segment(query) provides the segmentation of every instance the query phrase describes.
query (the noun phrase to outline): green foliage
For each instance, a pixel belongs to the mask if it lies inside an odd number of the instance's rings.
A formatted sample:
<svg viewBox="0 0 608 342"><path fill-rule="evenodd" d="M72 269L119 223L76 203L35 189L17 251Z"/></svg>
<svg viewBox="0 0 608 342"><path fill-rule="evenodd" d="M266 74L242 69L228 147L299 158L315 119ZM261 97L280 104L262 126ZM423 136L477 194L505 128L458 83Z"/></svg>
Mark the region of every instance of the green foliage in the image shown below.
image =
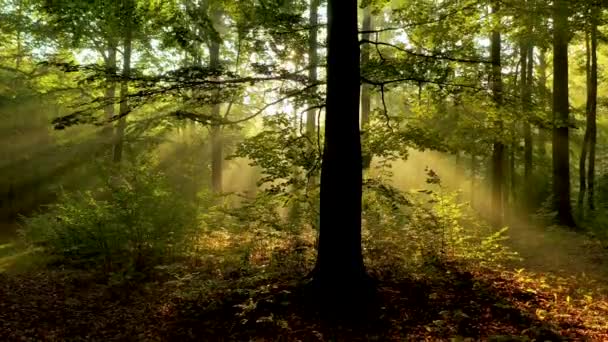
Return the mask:
<svg viewBox="0 0 608 342"><path fill-rule="evenodd" d="M142 270L153 264L179 256L187 246L186 242L192 238L196 227L196 209L194 205L184 201L168 187L162 174L153 170L150 166L145 164L121 169L121 176L113 176L107 179L102 187L92 190L61 194L58 202L49 206L47 210L30 218L25 218L22 233L25 240L31 244L44 246L48 252L61 255L69 262L82 263L102 266L106 272L130 268Z"/></svg>
<svg viewBox="0 0 608 342"><path fill-rule="evenodd" d="M289 186L301 189L305 187L310 177L318 174L320 154L316 147L317 143L311 140L305 135L298 134L298 128L294 127L292 120L286 113L264 117L264 130L256 135L247 139L239 145L233 157L239 157L250 158L252 166L258 166L262 168L264 176L260 179L259 184L268 186L267 191L278 193L286 191Z"/></svg>
<svg viewBox="0 0 608 342"><path fill-rule="evenodd" d="M429 176L428 183L435 184L438 190L423 190L402 194L396 189L387 185L377 186L364 194L364 243L368 265L393 276L397 269L393 265L402 265L404 270L411 270L429 264L456 262L468 265L494 266L516 257L516 253L509 250L504 244L507 228L496 231L475 213L468 203L462 201L459 192L443 190L440 185L439 176L432 170L426 170ZM376 189L391 189L381 191Z"/></svg>

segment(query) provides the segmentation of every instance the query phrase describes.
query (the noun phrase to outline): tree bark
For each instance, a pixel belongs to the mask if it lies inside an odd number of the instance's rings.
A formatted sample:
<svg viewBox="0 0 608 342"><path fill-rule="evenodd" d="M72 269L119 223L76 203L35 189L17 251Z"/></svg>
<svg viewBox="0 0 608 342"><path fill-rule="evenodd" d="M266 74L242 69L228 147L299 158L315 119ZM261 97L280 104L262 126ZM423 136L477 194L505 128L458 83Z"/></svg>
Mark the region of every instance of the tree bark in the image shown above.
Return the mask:
<svg viewBox="0 0 608 342"><path fill-rule="evenodd" d="M596 154L597 132L597 99L598 77L597 52L598 41L597 14L600 10L593 5L591 16L591 46L590 85L588 94L587 109L588 113L587 122L589 134L589 159L588 182L588 206L591 211L595 210L594 198L595 194L595 164Z"/></svg>
<svg viewBox="0 0 608 342"><path fill-rule="evenodd" d="M500 112L503 100L502 89L501 47L501 35L498 28L493 28L491 36L491 50L492 72L492 88L493 98L495 105L498 110L495 126L497 138L493 144L492 163L492 208L491 213L494 226L499 228L502 224L503 218L503 192L504 176L503 172L504 166L504 143L502 142L503 124ZM500 2L496 0L492 1L492 14L497 15L500 10Z"/></svg>
<svg viewBox="0 0 608 342"><path fill-rule="evenodd" d="M547 82L547 72L546 49L542 47L539 52L539 74L538 78L539 88L539 101L541 112L543 115L543 119L548 118L547 112L548 94L546 86ZM540 155L545 156L547 155L546 144L548 140L548 132L547 128L541 126L539 129L539 134L538 138L539 140L537 144Z"/></svg>
<svg viewBox="0 0 608 342"><path fill-rule="evenodd" d="M223 148L222 127L221 125L213 124L210 129L211 164L211 179L212 191L217 194L222 192L223 188L222 171L223 173ZM209 65L211 69L219 69L220 65L220 41L215 38L211 38L209 42ZM221 115L220 113L221 105L220 103L215 103L212 108L211 115L219 119ZM213 10L212 15L212 21L215 26L219 22L221 14L218 10Z"/></svg>
<svg viewBox="0 0 608 342"><path fill-rule="evenodd" d="M471 188L470 195L471 207L475 208L476 192L476 180L477 166L476 153L472 152L470 157L471 157L470 161L471 175Z"/></svg>
<svg viewBox="0 0 608 342"><path fill-rule="evenodd" d="M586 127L582 144L579 162L579 191L577 204L580 215L584 217L584 201L587 188L586 171L587 155L590 137L590 122L589 120L590 116L591 98L590 100L591 92L591 58L590 35L589 29L585 33L586 61L586 84L587 92L586 115Z"/></svg>
<svg viewBox="0 0 608 342"><path fill-rule="evenodd" d="M533 83L534 55L534 46L529 40L526 45L527 53L526 52L527 61L525 70L526 78L526 82L522 85L524 86L522 99L523 105L523 109L525 117L524 124L524 195L523 206L525 211L528 211L531 206L531 200L534 194L532 180L534 170L533 169L533 139L532 130L530 122L531 99Z"/></svg>
<svg viewBox="0 0 608 342"><path fill-rule="evenodd" d="M308 52L309 62L308 77L311 84L317 83L318 79L318 71L317 67L319 63L318 50L318 10L320 0L310 0L309 19L309 27ZM306 121L306 133L310 142L310 150L318 148L315 143L317 140L317 119L316 115L317 111L315 108L311 108L317 103L311 101L307 112ZM317 180L315 176L311 176L308 180L308 188L310 189L314 188L317 183ZM316 87L311 89L316 92Z"/></svg>
<svg viewBox="0 0 608 342"><path fill-rule="evenodd" d="M16 31L16 41L17 45L16 50L16 58L15 62L16 70L20 70L23 55L22 36L22 29L23 29L20 24ZM21 23L23 14L23 1L19 0L17 3L17 14L19 22Z"/></svg>
<svg viewBox="0 0 608 342"><path fill-rule="evenodd" d="M517 191L518 183L516 168L518 144L518 139L514 138L519 135L516 132L514 135L513 143L509 149L509 157L508 155L509 165L508 171L507 173L510 180L510 185L511 203L509 203L509 199L508 192L506 192L504 204L505 206L505 215L508 216L507 214L512 214L512 211L516 209L518 205ZM515 128L514 126L513 128L515 133ZM507 210L511 208L511 211Z"/></svg>
<svg viewBox="0 0 608 342"><path fill-rule="evenodd" d="M116 44L108 41L107 56L105 64L107 75L106 81L105 98L107 102L104 108L104 112L107 120L111 120L115 115L115 105L116 87L116 83L113 79L117 71L117 49ZM102 131L103 144L111 143L113 136L113 131L111 122L104 127Z"/></svg>
<svg viewBox="0 0 608 342"><path fill-rule="evenodd" d="M569 5L569 0L554 0L554 26L553 48L554 52L553 107L553 184L554 206L557 213L556 219L558 224L570 227L576 227L572 214L570 199L569 143L569 122L568 57L569 27L568 23Z"/></svg>
<svg viewBox="0 0 608 342"><path fill-rule="evenodd" d="M130 110L128 99L128 80L130 76L131 70L132 39L133 31L131 22L132 18L130 17L133 13L134 5L130 0L127 5L130 7L126 9L125 32L123 46L123 68L120 92L119 120L116 127L113 159L114 163L119 163L123 160L124 138L124 131L126 127L126 116Z"/></svg>
<svg viewBox="0 0 608 342"><path fill-rule="evenodd" d="M309 27L310 25L309 33L308 48L309 64L308 75L309 81L312 85L318 81L317 65L319 64L318 51L317 52L318 44L318 14L319 0L310 0L309 19ZM316 132L316 109L309 109L307 112L307 119L306 132L312 140L314 139ZM313 103L310 104L312 107Z"/></svg>
<svg viewBox="0 0 608 342"><path fill-rule="evenodd" d="M361 87L361 126L363 130L362 138L364 142L367 135L367 126L369 122L371 107L371 89L370 85L363 83ZM364 10L364 14L362 27L363 31L372 31L372 25L371 4L369 4ZM365 44L361 50L361 64L364 66L370 61L370 44ZM363 155L363 168L367 169L370 167L373 156L365 154L367 155ZM367 32L362 34L362 38L369 41L371 33Z"/></svg>
<svg viewBox="0 0 608 342"><path fill-rule="evenodd" d="M357 0L328 0L327 102L325 126L325 140L321 176L320 211L320 231L318 247L317 265L313 282L321 292L323 303L333 309L342 310L357 306L367 278L362 256L361 235L362 162L359 123L360 71L360 56L357 27Z"/></svg>

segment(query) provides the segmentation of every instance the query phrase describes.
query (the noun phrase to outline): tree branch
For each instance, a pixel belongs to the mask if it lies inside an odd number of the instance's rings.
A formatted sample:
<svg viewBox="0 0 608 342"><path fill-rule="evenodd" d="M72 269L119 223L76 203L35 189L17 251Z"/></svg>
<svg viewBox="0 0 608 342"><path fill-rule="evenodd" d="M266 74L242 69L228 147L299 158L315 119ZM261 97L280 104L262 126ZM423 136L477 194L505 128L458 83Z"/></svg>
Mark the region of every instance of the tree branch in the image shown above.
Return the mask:
<svg viewBox="0 0 608 342"><path fill-rule="evenodd" d="M430 55L418 53L398 46L390 43L373 41L366 39L360 40L360 44L371 44L377 46L384 46L389 47L416 57L428 59L442 60L446 60L463 63L478 64L491 64L492 62L488 60L478 59L472 59L460 58L442 55ZM385 60L384 59L381 55L381 59Z"/></svg>

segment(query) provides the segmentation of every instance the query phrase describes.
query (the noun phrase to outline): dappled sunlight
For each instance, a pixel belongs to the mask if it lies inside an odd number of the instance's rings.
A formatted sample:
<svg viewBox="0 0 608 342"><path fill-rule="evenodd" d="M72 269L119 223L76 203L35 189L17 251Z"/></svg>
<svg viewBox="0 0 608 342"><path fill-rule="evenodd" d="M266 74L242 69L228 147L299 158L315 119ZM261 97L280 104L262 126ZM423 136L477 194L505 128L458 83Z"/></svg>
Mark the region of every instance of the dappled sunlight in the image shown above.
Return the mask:
<svg viewBox="0 0 608 342"><path fill-rule="evenodd" d="M490 214L490 195L489 186L485 175L480 175L478 169L473 183L471 179L470 164L470 156L464 155L459 158L453 155L434 151L421 151L410 149L406 160L398 160L390 163L391 167L386 170L390 172L389 182L402 191L407 192L428 189L436 189L433 185L427 183L428 175L427 168L433 170L438 176L444 189L450 191L458 191L461 195L460 200L469 203L481 214L488 219ZM372 165L382 170L382 164L376 159ZM370 172L371 178L381 173L373 168Z"/></svg>
<svg viewBox="0 0 608 342"><path fill-rule="evenodd" d="M558 226L546 227L536 222L523 219L523 214L510 223L509 233L510 239L507 243L521 255L523 261L513 267L522 267L538 273L552 273L556 275L582 277L599 281L608 281L608 270L605 265L608 258L608 252L601 243L590 236L570 231Z"/></svg>
<svg viewBox="0 0 608 342"><path fill-rule="evenodd" d="M243 193L252 198L258 190L257 182L261 177L261 171L259 167L251 166L249 160L242 158L238 158L226 162L224 173L224 191L227 193Z"/></svg>
<svg viewBox="0 0 608 342"><path fill-rule="evenodd" d="M4 273L7 274L25 274L28 272L38 270L46 265L50 260L48 256L43 253L42 249L36 248L25 248L16 242L11 242L0 245L0 275Z"/></svg>
<svg viewBox="0 0 608 342"><path fill-rule="evenodd" d="M571 1L350 0L287 0L47 1L0 0L0 341L449 341L453 342L608 341L608 123L606 23L607 2Z"/></svg>

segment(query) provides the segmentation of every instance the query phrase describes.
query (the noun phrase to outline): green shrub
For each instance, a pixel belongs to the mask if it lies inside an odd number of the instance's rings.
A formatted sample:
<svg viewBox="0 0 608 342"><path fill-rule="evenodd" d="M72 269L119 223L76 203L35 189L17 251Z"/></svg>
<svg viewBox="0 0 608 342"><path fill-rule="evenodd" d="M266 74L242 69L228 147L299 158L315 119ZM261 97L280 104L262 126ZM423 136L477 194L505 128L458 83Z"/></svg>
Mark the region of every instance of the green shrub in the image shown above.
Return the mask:
<svg viewBox="0 0 608 342"><path fill-rule="evenodd" d="M103 186L95 190L61 194L57 204L49 205L48 210L33 217L24 219L24 225L21 233L27 243L44 246L48 252L61 255L68 261L102 266L104 270L112 272L129 268L141 270L160 262L180 255L189 245L188 241L193 239L197 223L196 206L181 199L167 184L163 175L147 165L140 165L121 170L121 176L109 177Z"/></svg>
<svg viewBox="0 0 608 342"><path fill-rule="evenodd" d="M373 189L368 188L363 197L363 243L366 259L366 263L380 272L394 273L400 271L409 272L414 269L430 264L450 262L492 266L515 257L515 253L509 250L503 243L506 238L506 229L495 230L477 215L471 207L460 199L460 193L456 191L447 191L442 188L438 178L428 183L437 184L437 190L424 190L408 193L401 193L396 189L386 185L376 185ZM394 268L399 264L404 268Z"/></svg>

